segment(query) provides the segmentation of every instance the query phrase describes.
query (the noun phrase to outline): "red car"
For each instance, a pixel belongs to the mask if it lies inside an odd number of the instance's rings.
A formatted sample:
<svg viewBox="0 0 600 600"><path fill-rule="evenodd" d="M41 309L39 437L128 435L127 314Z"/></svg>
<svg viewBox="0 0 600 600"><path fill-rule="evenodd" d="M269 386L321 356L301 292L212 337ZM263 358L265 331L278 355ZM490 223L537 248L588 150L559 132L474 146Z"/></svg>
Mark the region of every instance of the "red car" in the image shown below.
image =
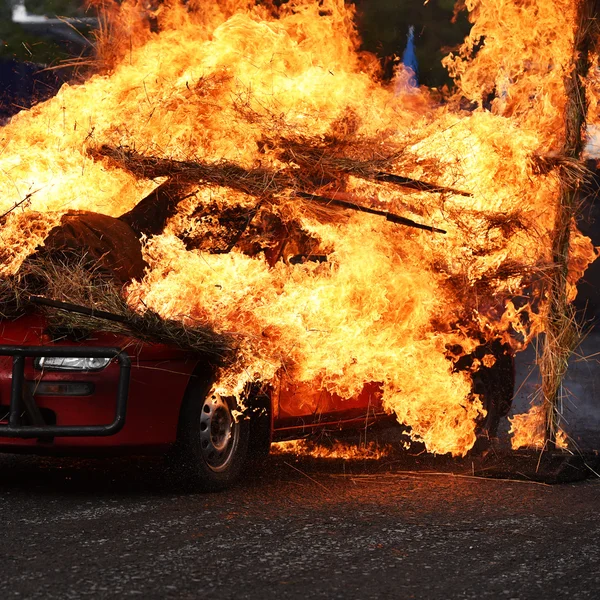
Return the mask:
<svg viewBox="0 0 600 600"><path fill-rule="evenodd" d="M214 375L208 366L188 352L166 345L143 343L135 339L104 333L93 334L82 340L52 339L42 315L30 314L12 321L0 321L0 451L45 454L98 454L112 452L150 453L159 452L167 453L182 477L206 489L220 489L235 481L248 456L267 455L272 441L300 438L324 428L365 427L366 423L388 416L382 411L377 384L366 385L360 396L347 400L325 393L286 387L284 382L278 392L250 394L245 418L235 420L232 400L209 395ZM493 435L501 412L505 412L498 400L490 396L487 421L481 424L482 437ZM489 374L499 376L497 369Z"/></svg>
<svg viewBox="0 0 600 600"><path fill-rule="evenodd" d="M283 379L276 390L251 390L245 402L243 419L233 418L239 411L231 399L209 395L216 374L205 358L173 346L145 343L131 337L100 332L84 336L71 330L67 333L50 327L43 315L31 313L13 320L0 320L0 452L71 454L119 452L141 453L166 452L183 478L206 489L218 489L233 483L248 457L267 455L272 441L302 438L321 429L360 428L378 419L391 417L382 410L379 384L370 383L353 399L344 399L324 392L290 386ZM139 235L154 233L157 200L153 198L148 211L145 201L119 219L88 212L68 213L45 240L44 252L58 251L63 259L65 251L84 249L84 254L94 256L120 285L145 274ZM495 366L478 371L473 392L483 395L488 415L480 425L481 441L494 437L499 418L509 410L513 380L512 357L501 347L481 347L481 356L462 357L455 368L469 369L473 360L493 351L497 359ZM90 315L90 308L64 305L59 307ZM38 303L56 305L56 301L37 297ZM159 211L162 221L169 211Z"/></svg>
<svg viewBox="0 0 600 600"><path fill-rule="evenodd" d="M249 454L266 455L272 441L298 438L325 427L365 426L365 418L372 420L383 416L376 386L367 386L358 398L346 400L327 394L302 390L302 403L295 401L301 390L282 389L277 393L251 395L245 418L234 420L234 406L229 399L208 395L214 378L211 369L187 351L165 345L144 343L134 339L106 333L96 333L83 340L52 339L42 315L30 314L13 321L0 321L0 451L45 454L99 454L111 452L151 453L168 452L183 476L209 489L217 489L234 482Z"/></svg>

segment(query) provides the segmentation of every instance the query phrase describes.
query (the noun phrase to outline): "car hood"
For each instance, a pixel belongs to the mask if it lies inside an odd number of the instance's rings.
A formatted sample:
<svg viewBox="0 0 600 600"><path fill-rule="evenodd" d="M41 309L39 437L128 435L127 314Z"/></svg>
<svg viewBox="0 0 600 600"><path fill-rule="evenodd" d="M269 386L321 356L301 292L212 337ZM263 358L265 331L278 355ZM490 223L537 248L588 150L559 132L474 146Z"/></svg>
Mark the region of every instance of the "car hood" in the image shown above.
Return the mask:
<svg viewBox="0 0 600 600"><path fill-rule="evenodd" d="M92 332L83 339L77 340L67 335L51 335L48 329L48 322L44 315L37 313L30 313L15 319L0 319L0 345L11 345L28 346L39 345L84 346L95 347L99 346L119 348L128 352L131 357L135 356L138 360L173 359L178 359L189 356L190 353L175 347L162 344L146 343L132 337L96 331Z"/></svg>

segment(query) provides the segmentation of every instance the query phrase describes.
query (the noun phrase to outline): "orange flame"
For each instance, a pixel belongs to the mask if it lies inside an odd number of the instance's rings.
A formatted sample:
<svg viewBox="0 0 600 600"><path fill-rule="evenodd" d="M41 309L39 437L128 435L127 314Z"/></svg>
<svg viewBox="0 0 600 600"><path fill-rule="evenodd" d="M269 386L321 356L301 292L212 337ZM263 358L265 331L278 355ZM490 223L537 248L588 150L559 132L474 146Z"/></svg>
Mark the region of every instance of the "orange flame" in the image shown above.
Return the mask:
<svg viewBox="0 0 600 600"><path fill-rule="evenodd" d="M271 452L275 454L293 454L299 456L309 456L314 458L360 460L378 460L389 455L390 451L390 447L386 446L379 446L373 442L362 445L358 445L341 442L336 442L330 446L322 444L314 443L300 439L302 440L285 441L272 444Z"/></svg>
<svg viewBox="0 0 600 600"><path fill-rule="evenodd" d="M509 434L513 434L511 440L511 445L513 449L529 448L542 449L546 447L546 439L545 432L546 424L545 411L542 405L533 405L527 413L515 415L509 418L511 426L509 430ZM568 439L566 433L562 430L558 430L555 443L557 448L566 449L568 446Z"/></svg>
<svg viewBox="0 0 600 600"><path fill-rule="evenodd" d="M445 59L458 84L457 96L442 103L425 88L398 95L399 86L379 81L375 57L359 52L352 7L339 0L294 0L277 8L242 0L215 3L164 4L153 16L161 24L157 33L150 31L142 4L126 2L115 9L106 29L113 36L102 47L106 70L81 85L64 85L55 98L17 115L0 132L0 210L6 210L31 193L24 217L11 215L3 233L3 273L16 272L23 258L40 242L40 236L24 236L10 254L24 221L51 224L68 209L88 209L115 216L125 213L163 180L140 179L109 161L92 158L89 151L105 144L174 160L231 161L244 168L303 169L298 157L283 157L278 148L282 139L310 140L314 144L338 143L344 159L385 160L389 171L466 191L471 195L400 190L392 185L348 175L342 190L370 205L448 230L445 236L409 229L363 213L330 220L320 219L291 193L278 192L269 209L313 239L327 263L270 262L261 254L250 256L236 249L220 255L185 248L184 236L202 236L207 224L196 216L199 206L248 206L253 198L225 187L203 186L180 204L164 233L147 240L143 251L150 269L127 290L129 304L141 311L148 307L167 317L208 324L239 337L239 361L219 375L218 392L239 395L249 381L277 382L281 377L350 398L370 382L380 382L385 407L433 452L463 455L474 445L476 421L485 413L480 399L472 395L470 374L454 371L448 348L470 353L482 340L502 339L519 351L540 331L543 305L536 282L550 261L550 240L559 182L555 172L540 167L541 158L558 147L562 133L563 79L570 62L575 0L466 0L475 26L458 55ZM579 235L572 254L578 277L593 257L590 241ZM459 109L459 94L478 104L473 111ZM517 307L513 296L525 297Z"/></svg>

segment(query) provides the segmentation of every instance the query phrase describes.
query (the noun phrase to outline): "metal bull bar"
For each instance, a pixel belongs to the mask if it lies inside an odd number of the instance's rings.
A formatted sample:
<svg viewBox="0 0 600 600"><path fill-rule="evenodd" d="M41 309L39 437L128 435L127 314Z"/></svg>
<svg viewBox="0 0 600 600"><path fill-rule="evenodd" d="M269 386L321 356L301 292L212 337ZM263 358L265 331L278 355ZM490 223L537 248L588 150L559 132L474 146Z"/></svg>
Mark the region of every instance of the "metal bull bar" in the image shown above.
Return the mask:
<svg viewBox="0 0 600 600"><path fill-rule="evenodd" d="M10 405L8 424L0 424L0 437L25 438L52 437L78 437L83 436L90 437L114 435L122 429L125 423L129 386L131 361L127 353L117 348L105 347L57 346L14 346L0 345L0 356L12 356L12 379ZM79 425L71 426L49 425L21 425L21 416L23 409L23 397L25 390L25 360L30 357L117 358L120 368L117 392L116 414L112 423L105 425Z"/></svg>

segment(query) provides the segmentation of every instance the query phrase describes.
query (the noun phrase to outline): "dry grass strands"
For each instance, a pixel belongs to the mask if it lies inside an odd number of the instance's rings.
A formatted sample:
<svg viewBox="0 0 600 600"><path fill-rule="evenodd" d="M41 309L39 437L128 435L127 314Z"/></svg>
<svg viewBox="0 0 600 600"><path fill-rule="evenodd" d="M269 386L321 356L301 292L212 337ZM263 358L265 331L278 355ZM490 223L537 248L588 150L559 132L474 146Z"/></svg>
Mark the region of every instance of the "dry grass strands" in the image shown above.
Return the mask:
<svg viewBox="0 0 600 600"><path fill-rule="evenodd" d="M303 173L313 173L314 179L343 174L377 182L390 183L400 187L407 191L438 193L446 193L469 197L470 193L461 190L407 177L389 172L395 165L403 153L402 149L382 155L380 144L378 148L372 140L326 138L325 140L299 137L295 139L281 138L275 141L270 141L269 144L274 146L280 160L297 164Z"/></svg>
<svg viewBox="0 0 600 600"><path fill-rule="evenodd" d="M330 209L353 210L383 216L390 222L441 233L446 231L415 222L399 215L371 208L355 201L347 201L308 192L307 189L318 190L324 182L322 177L318 185L309 182L304 178L299 181L296 169L276 171L261 168L245 169L234 163L223 161L212 163L206 163L199 161L179 161L154 157L147 157L132 150L104 145L89 152L95 158L105 158L138 177L152 179L163 177L170 177L162 186L174 187L194 183L202 183L230 188L260 198L269 198L272 202L275 195L285 195L295 197L325 205ZM398 182L405 179L408 187L421 191L446 192L468 194L387 173L373 172L369 179Z"/></svg>
<svg viewBox="0 0 600 600"><path fill-rule="evenodd" d="M406 189L420 192L447 193L470 197L468 192L402 176L397 174L382 171L380 167L384 165L389 166L394 157L367 159L357 159L325 153L328 148L313 146L307 140L303 156L297 146L294 153L285 146L279 158L287 162L294 162L303 169L273 171L265 168L247 169L228 161L206 163L198 160L184 161L145 156L127 148L116 148L106 145L90 150L90 155L94 158L107 158L137 177L152 179L162 177L168 177L181 182L200 182L232 188L256 196L279 193L289 189L305 191L318 189L339 179L340 175L351 175L361 178L384 183L391 183Z"/></svg>
<svg viewBox="0 0 600 600"><path fill-rule="evenodd" d="M535 155L531 157L532 170L534 174L547 174L554 171L558 174L561 180L568 183L572 186L580 186L591 179L592 174L585 164L579 160L565 155Z"/></svg>
<svg viewBox="0 0 600 600"><path fill-rule="evenodd" d="M597 16L598 0L578 0L578 26L575 32L571 72L565 78L565 94L567 99L564 118L565 127L564 142L560 153L562 157L560 172L561 190L557 207L552 248L552 256L555 267L547 279L547 301L546 332L540 364L545 410L547 439L550 446L554 446L559 428L559 420L562 380L567 368L568 359L579 338L574 322L573 309L569 302L568 274L569 270L570 229L577 210L581 175L585 167L574 165L580 160L584 145L583 132L586 123L587 103L584 82L590 67L590 54L596 42L598 31Z"/></svg>
<svg viewBox="0 0 600 600"><path fill-rule="evenodd" d="M155 179L162 177L169 177L172 182L182 183L202 183L231 188L257 197L275 194L294 187L294 179L283 172L275 172L260 168L247 170L234 163L227 161L222 161L211 163L206 163L199 161L179 161L154 157L148 157L126 148L115 148L105 145L89 152L93 158L107 158L117 166L126 170L139 178Z"/></svg>
<svg viewBox="0 0 600 600"><path fill-rule="evenodd" d="M542 348L542 352L538 359L538 363L542 380L542 393L546 407L546 431L554 434L548 438L551 444L559 430L565 395L563 388L563 381L567 371L569 360L582 338L581 331L575 317L575 310L571 304L562 307L562 313L558 314L548 326Z"/></svg>
<svg viewBox="0 0 600 600"><path fill-rule="evenodd" d="M214 365L226 364L233 360L235 352L234 339L227 335L217 333L206 324L184 324L180 321L164 319L149 309L140 314L129 307L110 273L95 264L91 264L85 255L73 253L55 253L51 256L34 256L25 261L17 275L0 280L0 309L2 317L13 318L22 314L35 303L35 296L111 314L115 319L105 318L47 306L42 307L43 312L47 315L50 329L68 334L77 334L81 332L100 331L133 337L141 341L171 345L204 357Z"/></svg>

